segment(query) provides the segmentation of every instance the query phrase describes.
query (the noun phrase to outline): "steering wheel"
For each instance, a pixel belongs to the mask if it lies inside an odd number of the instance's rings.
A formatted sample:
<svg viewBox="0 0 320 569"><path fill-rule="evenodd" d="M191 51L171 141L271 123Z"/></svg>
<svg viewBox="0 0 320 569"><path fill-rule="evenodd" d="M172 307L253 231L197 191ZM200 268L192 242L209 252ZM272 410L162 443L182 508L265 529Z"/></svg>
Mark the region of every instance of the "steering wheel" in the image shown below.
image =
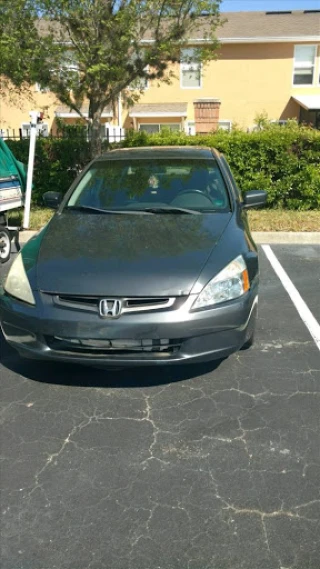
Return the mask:
<svg viewBox="0 0 320 569"><path fill-rule="evenodd" d="M205 207L209 205L212 207L213 203L209 197L205 193L200 190L196 189L192 190L193 189L189 190L184 190L178 193L178 195L172 200L171 204L177 204L179 201L181 197L183 201L183 197L187 198L189 195L190 197L195 196L200 197L201 195L202 200L201 204L194 204L195 208L198 205L201 207ZM192 204L190 204L189 207L192 207Z"/></svg>
<svg viewBox="0 0 320 569"><path fill-rule="evenodd" d="M176 197L187 194L200 194L206 197L207 197L205 193L201 190L197 189L190 189L186 190L180 191Z"/></svg>

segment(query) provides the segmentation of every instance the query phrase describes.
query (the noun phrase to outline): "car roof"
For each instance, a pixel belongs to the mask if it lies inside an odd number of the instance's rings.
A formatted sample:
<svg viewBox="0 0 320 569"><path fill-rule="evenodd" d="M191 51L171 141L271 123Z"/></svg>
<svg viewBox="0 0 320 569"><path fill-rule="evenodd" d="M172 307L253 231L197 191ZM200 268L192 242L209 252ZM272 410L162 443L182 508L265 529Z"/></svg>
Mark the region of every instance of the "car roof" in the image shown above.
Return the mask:
<svg viewBox="0 0 320 569"><path fill-rule="evenodd" d="M168 158L173 159L211 159L218 158L219 153L215 150L207 147L193 146L164 146L158 147L142 147L128 148L112 150L98 158L96 160L100 161L111 160L146 159L146 160L159 159L164 159Z"/></svg>

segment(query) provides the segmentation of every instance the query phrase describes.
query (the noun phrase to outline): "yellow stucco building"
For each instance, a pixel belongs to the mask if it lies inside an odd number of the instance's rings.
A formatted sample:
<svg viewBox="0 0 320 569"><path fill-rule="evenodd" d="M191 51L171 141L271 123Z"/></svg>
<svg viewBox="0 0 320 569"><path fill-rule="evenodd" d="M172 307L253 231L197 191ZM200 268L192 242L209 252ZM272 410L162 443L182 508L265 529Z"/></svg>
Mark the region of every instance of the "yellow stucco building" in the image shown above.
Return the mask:
<svg viewBox="0 0 320 569"><path fill-rule="evenodd" d="M182 52L180 64L173 66L175 77L170 84L153 82L145 85L139 103L128 109L120 96L116 110L106 109L101 120L113 133L121 129L132 128L155 132L166 126L193 134L197 132L208 132L219 127L229 129L234 125L244 129L253 128L257 115L266 113L270 120L280 121L295 118L320 128L320 10L278 12L233 12L222 14L227 21L216 32L221 45L217 59L202 67L192 60L192 49L204 41L201 35L190 39L190 47L186 53ZM33 100L20 100L10 104L6 98L0 102L0 126L3 136L8 129L27 131L29 120L29 109L45 110L44 128L54 132L56 116L70 123L78 119L76 113L62 106L51 93L41 91L34 85L31 95Z"/></svg>

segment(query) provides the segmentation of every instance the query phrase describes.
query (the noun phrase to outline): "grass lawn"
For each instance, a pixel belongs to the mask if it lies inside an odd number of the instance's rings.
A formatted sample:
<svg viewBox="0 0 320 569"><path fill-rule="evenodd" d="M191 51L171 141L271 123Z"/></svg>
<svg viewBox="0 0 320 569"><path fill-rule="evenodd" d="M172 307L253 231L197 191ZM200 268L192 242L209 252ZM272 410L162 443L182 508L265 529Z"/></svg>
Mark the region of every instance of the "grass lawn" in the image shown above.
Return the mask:
<svg viewBox="0 0 320 569"><path fill-rule="evenodd" d="M302 232L320 231L320 210L306 211L272 210L251 210L248 212L250 225L252 231L304 231ZM30 216L30 229L38 230L53 216L53 211L45 208L33 207ZM9 220L9 225L22 225L23 210L18 211L14 210L10 213Z"/></svg>
<svg viewBox="0 0 320 569"><path fill-rule="evenodd" d="M250 210L248 213L250 225L252 231L283 231L306 232L313 232L320 231L320 210L306 211L274 210Z"/></svg>

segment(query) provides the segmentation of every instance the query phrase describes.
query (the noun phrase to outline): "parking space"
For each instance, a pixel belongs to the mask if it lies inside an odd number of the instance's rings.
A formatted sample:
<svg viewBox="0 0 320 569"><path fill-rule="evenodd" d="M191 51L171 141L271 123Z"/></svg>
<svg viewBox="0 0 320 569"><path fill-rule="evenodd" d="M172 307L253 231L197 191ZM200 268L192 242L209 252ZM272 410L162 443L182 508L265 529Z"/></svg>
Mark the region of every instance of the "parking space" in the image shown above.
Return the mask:
<svg viewBox="0 0 320 569"><path fill-rule="evenodd" d="M320 245L314 245L297 246L287 245L273 245L272 249L283 267L307 304L318 322L320 322Z"/></svg>
<svg viewBox="0 0 320 569"><path fill-rule="evenodd" d="M320 351L265 255L261 249L261 281L257 338L253 348L232 356L226 360L206 365L107 372L83 367L22 361L1 339L1 488L2 569L252 569L320 569L320 419ZM320 246L272 245L273 251L319 323ZM0 267L1 280L9 267Z"/></svg>

